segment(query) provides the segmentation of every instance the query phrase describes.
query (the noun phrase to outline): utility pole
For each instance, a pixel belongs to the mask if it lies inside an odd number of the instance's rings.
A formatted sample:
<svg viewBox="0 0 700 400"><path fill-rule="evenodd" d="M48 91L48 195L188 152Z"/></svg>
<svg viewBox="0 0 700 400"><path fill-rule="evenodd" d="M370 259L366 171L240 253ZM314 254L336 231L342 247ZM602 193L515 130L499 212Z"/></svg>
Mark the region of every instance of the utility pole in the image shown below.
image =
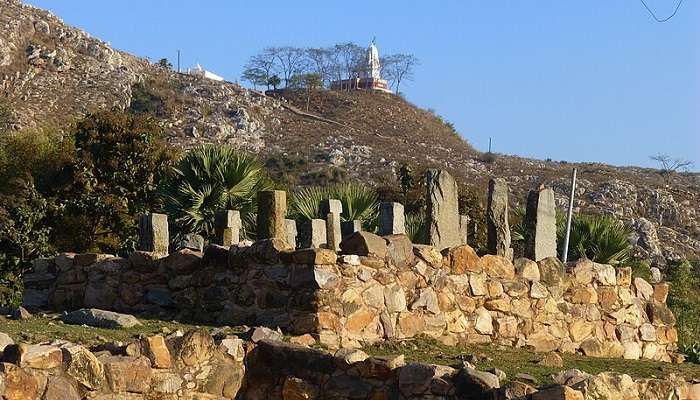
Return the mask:
<svg viewBox="0 0 700 400"><path fill-rule="evenodd" d="M565 264L567 262L570 233L572 218L574 198L576 182L577 169L573 167L571 182L570 194L567 218L566 231L563 250L562 260Z"/></svg>
<svg viewBox="0 0 700 400"><path fill-rule="evenodd" d="M489 138L488 153L491 153L492 145L492 139L490 136Z"/></svg>
<svg viewBox="0 0 700 400"><path fill-rule="evenodd" d="M181 72L180 67L180 51L178 48L177 53L177 72L179 73Z"/></svg>

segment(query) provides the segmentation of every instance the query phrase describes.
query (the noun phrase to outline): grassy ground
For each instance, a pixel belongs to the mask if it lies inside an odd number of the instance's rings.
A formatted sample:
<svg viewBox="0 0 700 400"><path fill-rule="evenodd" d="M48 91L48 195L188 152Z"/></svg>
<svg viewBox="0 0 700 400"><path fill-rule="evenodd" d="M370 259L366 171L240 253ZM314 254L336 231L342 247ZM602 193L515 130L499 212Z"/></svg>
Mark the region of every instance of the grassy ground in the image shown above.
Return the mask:
<svg viewBox="0 0 700 400"><path fill-rule="evenodd" d="M594 358L577 355L566 354L562 355L564 363L563 368L546 367L538 364L544 355L524 348L514 348L492 345L466 346L446 346L430 338L421 337L401 342L387 342L379 343L364 349L369 355L379 355L404 354L407 362L421 362L461 367L463 361L470 355L475 355L478 361L472 362L479 370L487 370L495 367L505 372L510 379L519 373L524 373L534 376L540 384L552 383L550 375L563 370L575 368L593 374L608 372L626 373L635 378L663 378L672 373L683 376L687 379L700 378L700 365L691 363L677 364L631 360Z"/></svg>
<svg viewBox="0 0 700 400"><path fill-rule="evenodd" d="M139 319L142 325L127 329L109 329L65 324L58 319L57 315L35 315L31 319L23 321L13 320L0 316L0 331L8 334L17 342L35 343L53 339L62 339L72 342L90 345L113 341L127 341L135 339L142 335L169 334L179 329L185 332L198 326L178 322L157 320Z"/></svg>

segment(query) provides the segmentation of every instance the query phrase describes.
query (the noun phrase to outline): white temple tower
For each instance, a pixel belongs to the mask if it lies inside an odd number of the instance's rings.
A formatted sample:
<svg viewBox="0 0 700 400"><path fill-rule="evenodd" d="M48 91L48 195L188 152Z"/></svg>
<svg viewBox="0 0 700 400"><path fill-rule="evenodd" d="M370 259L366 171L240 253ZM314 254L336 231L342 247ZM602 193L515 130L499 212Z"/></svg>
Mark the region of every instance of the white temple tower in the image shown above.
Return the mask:
<svg viewBox="0 0 700 400"><path fill-rule="evenodd" d="M331 82L331 89L336 90L344 90L353 89L378 91L391 93L387 81L381 78L381 68L379 52L373 40L367 48L366 57L363 64L360 69L358 77L340 80Z"/></svg>

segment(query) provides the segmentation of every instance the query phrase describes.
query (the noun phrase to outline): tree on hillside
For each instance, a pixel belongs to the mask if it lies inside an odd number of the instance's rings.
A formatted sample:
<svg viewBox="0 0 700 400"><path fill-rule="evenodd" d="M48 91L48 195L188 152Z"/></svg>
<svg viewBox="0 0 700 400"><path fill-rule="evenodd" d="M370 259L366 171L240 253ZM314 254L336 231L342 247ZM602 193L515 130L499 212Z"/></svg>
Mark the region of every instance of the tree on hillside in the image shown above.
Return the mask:
<svg viewBox="0 0 700 400"><path fill-rule="evenodd" d="M270 77L269 77L266 83L267 83L269 89L269 85L270 87L271 85L276 92L277 88L281 83L281 80L278 75L274 75Z"/></svg>
<svg viewBox="0 0 700 400"><path fill-rule="evenodd" d="M320 75L316 73L303 73L305 74L295 75L290 83L290 88L297 88L304 89L306 96L306 111L310 110L309 109L310 103L310 99L312 91L321 89L323 87L323 83Z"/></svg>
<svg viewBox="0 0 700 400"><path fill-rule="evenodd" d="M305 51L300 48L289 46L276 48L277 70L286 87L290 86L290 83L294 76L302 74L305 70L307 66L307 61L305 57Z"/></svg>
<svg viewBox="0 0 700 400"><path fill-rule="evenodd" d="M162 58L158 61L158 65L163 68L168 70L172 70L173 66L169 61L167 58Z"/></svg>
<svg viewBox="0 0 700 400"><path fill-rule="evenodd" d="M385 57L382 63L382 71L385 78L391 82L392 88L393 86L397 95L399 92L399 87L402 81L407 80L413 80L414 69L419 63L418 59L413 54L395 54Z"/></svg>
<svg viewBox="0 0 700 400"><path fill-rule="evenodd" d="M680 158L674 158L666 154L659 153L653 156L650 156L651 159L658 162L661 168L660 169L661 174L666 182L667 182L670 175L679 171L687 171L694 166L694 162Z"/></svg>
<svg viewBox="0 0 700 400"><path fill-rule="evenodd" d="M275 65L279 48L275 47L266 47L262 52L251 57L245 67L242 76L242 80L252 83L254 85L267 85L267 89L269 90L269 79L275 72Z"/></svg>
<svg viewBox="0 0 700 400"><path fill-rule="evenodd" d="M340 79L350 79L356 76L360 73L361 66L360 68L361 61L364 55L364 49L356 44L354 43L348 42L346 43L336 44L333 49L334 54L333 58L337 64L336 68L340 73Z"/></svg>
<svg viewBox="0 0 700 400"><path fill-rule="evenodd" d="M333 64L331 54L332 56L332 50L327 48L308 48L306 51L306 56L308 59L308 65L310 72L316 73L320 78L323 85L330 85L333 73L332 68Z"/></svg>

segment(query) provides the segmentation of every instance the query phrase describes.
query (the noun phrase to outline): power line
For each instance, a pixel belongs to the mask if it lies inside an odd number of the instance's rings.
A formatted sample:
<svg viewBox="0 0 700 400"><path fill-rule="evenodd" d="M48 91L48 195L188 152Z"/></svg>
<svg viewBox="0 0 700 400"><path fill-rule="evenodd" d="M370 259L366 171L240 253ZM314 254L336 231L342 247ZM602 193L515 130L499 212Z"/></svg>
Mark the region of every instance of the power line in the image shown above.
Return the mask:
<svg viewBox="0 0 700 400"><path fill-rule="evenodd" d="M665 22L669 20L675 16L684 0L679 0L672 14L665 18L661 19L654 13L646 3L644 0L640 0L640 1L644 6L645 8L654 19L655 21L660 23Z"/></svg>

